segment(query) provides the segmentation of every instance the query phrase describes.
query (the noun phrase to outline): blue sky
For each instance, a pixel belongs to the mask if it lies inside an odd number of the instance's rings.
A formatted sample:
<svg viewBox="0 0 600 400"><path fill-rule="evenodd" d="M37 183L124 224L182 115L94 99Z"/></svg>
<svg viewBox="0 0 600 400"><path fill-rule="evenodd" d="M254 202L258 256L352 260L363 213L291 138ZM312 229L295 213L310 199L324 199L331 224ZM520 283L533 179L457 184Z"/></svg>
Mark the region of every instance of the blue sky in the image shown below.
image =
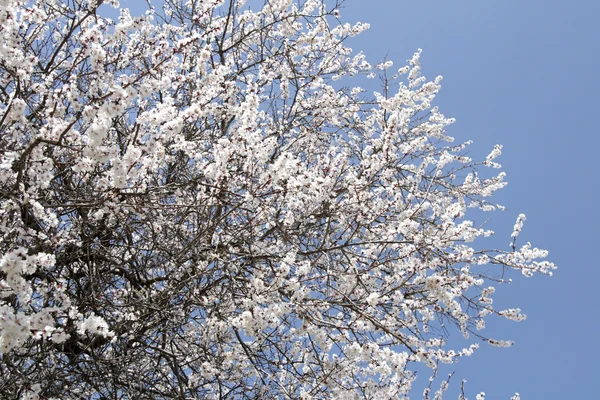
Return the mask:
<svg viewBox="0 0 600 400"><path fill-rule="evenodd" d="M418 47L423 49L421 60L424 74L431 78L443 74L442 90L436 103L446 115L458 120L447 132L459 142L472 139L471 157L483 159L497 142L504 145L500 162L507 173L508 186L496 195L496 200L507 207L507 212L491 214L496 246L506 248L515 218L521 211L528 216L520 240L550 250L550 259L560 266L552 278L542 277L515 279L515 283L498 288L496 303L498 308L521 307L528 317L525 322L491 321L485 334L517 341L513 348L501 349L484 346L472 357L452 366L456 373L451 386L458 386L461 378L466 378L469 397L484 390L488 399L507 399L516 391L525 399L595 399L600 349L594 341L600 337L598 286L600 276L596 254L600 214L596 198L600 181L597 165L600 142L598 129L600 81L598 74L600 70L600 1L437 0L408 1L396 0L346 0L341 19L371 23L371 29L353 40L350 45L355 51L362 50L372 62L387 57L400 67Z"/></svg>
<svg viewBox="0 0 600 400"><path fill-rule="evenodd" d="M419 48L423 49L421 60L424 74L431 78L443 74L442 90L436 102L444 114L458 120L447 132L459 142L474 140L470 156L483 160L496 143L504 144L503 155L498 159L507 175L508 186L494 198L507 207L506 213L493 213L490 225L498 232L491 245L507 250L514 221L520 212L528 216L519 240L550 250L550 259L560 266L553 277L519 278L509 286L500 286L496 296L496 308L520 307L529 316L525 322L489 321L485 334L498 338L515 340L516 344L506 350L483 345L473 356L451 367L455 372L448 398L454 398L461 379L466 378L469 398L474 399L476 392L485 391L488 399L507 399L517 391L525 399L590 399L595 397L600 350L594 339L600 338L598 283L600 276L595 255L600 219L597 202L599 133L600 53L600 2L588 0L574 2L549 0L426 0L414 1L392 0L347 0L341 16L344 22L369 22L372 28L353 40L349 46L366 54L372 63L387 57L400 67ZM121 6L134 8L133 1L121 0ZM422 389L423 376L416 385Z"/></svg>

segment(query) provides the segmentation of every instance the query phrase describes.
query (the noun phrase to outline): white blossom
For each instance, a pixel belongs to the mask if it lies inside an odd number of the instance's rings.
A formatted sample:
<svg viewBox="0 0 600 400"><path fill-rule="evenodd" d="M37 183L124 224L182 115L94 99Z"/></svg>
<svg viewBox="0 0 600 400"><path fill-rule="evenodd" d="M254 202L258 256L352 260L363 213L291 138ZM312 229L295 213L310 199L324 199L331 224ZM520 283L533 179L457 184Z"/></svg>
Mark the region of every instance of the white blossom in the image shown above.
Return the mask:
<svg viewBox="0 0 600 400"><path fill-rule="evenodd" d="M165 8L127 10L117 1L54 0L25 2L0 1L1 40L0 93L0 355L0 386L7 398L120 398L408 398L424 365L434 379L438 365L473 355L480 341L505 348L513 342L484 337L486 323L492 314L519 322L526 318L519 308L496 309L495 292L511 281L498 278L513 269L528 276L553 273L547 252L527 242L516 245L526 216L517 217L509 252L485 246L493 232L475 221L477 212L503 209L489 199L506 184L504 172L486 176L487 167L499 168L500 144L484 159L466 156L470 142L456 144L447 131L454 121L434 106L443 78L427 79L420 68L420 49L399 69L391 61L375 62L348 47L347 40L369 28L369 24L342 22L335 2L283 0L267 1L261 9L234 0L166 2ZM453 382L441 380L438 390L427 387L426 396L442 397ZM385 85L376 92L364 78L381 77ZM469 344L456 348L448 336L464 335ZM118 9L114 17L105 5Z"/></svg>
<svg viewBox="0 0 600 400"><path fill-rule="evenodd" d="M513 229L513 231L511 235L511 237L516 238L519 234L521 231L523 226L523 222L527 219L526 218L525 214L519 214L519 215Z"/></svg>

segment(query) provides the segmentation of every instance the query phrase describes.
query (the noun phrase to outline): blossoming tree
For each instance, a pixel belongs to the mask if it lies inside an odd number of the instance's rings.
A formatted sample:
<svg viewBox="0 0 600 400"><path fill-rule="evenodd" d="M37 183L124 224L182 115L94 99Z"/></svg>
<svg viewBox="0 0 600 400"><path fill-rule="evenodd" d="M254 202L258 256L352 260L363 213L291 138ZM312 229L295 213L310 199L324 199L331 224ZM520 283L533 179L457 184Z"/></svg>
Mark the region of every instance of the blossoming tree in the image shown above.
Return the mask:
<svg viewBox="0 0 600 400"><path fill-rule="evenodd" d="M518 216L511 244L504 250L485 249L485 238L493 233L467 219L468 208L491 211L499 207L488 200L494 191L504 186L503 173L484 179L482 169L498 167L499 145L480 163L465 156L467 144L452 144L444 129L452 122L431 105L442 78L428 81L420 75L418 52L399 70L389 62L373 65L344 42L369 26L340 23L340 4L324 4L319 0L268 0L257 12L240 0L167 0L135 17L114 0L7 0L0 2L0 236L0 393L7 398L55 399L248 398L407 398L418 362L433 368L471 354L481 340L503 347L511 343L483 336L485 316L495 314L517 321L524 318L519 309L495 310L491 297L505 270L549 274L554 267L543 250L516 243L525 216ZM471 337L471 347L454 349L445 342L451 332ZM381 93L369 94L358 86L373 77L382 79Z"/></svg>

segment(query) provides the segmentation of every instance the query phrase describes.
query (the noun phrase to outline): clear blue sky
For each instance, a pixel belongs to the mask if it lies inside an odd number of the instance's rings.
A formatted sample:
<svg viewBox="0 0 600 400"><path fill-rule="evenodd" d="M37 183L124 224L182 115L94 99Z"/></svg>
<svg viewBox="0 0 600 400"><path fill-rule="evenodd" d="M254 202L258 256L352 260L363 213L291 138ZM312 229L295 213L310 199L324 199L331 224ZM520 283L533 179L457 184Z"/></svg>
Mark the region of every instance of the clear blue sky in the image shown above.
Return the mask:
<svg viewBox="0 0 600 400"><path fill-rule="evenodd" d="M484 333L517 341L513 348L501 349L484 346L473 356L454 366L454 388L466 377L469 398L484 390L488 399L507 399L516 391L525 399L598 399L597 389L600 329L599 270L596 255L600 217L597 195L600 182L598 167L600 100L600 1L516 0L427 0L415 1L393 0L346 0L341 19L371 23L371 29L353 41L351 47L365 52L372 62L386 57L399 66L418 48L423 48L422 63L424 74L431 78L443 74L442 90L436 103L446 115L458 120L447 132L459 141L473 139L472 158L484 158L496 143L504 144L503 154L499 160L507 174L508 185L495 199L509 208L506 212L493 214L496 246L506 248L514 220L521 211L528 216L520 239L550 251L550 259L560 266L552 278L542 277L517 279L512 285L498 288L496 303L497 308L521 307L528 317L524 322L496 321Z"/></svg>
<svg viewBox="0 0 600 400"><path fill-rule="evenodd" d="M595 255L600 219L597 196L599 151L600 83L600 2L589 0L570 1L546 0L347 0L341 18L348 22L359 21L371 23L371 29L353 40L350 45L357 51L362 50L373 63L386 57L400 66L419 48L424 49L421 59L424 73L430 78L444 75L443 87L436 103L446 115L458 120L447 132L459 141L474 140L470 156L483 159L497 142L504 145L503 154L499 160L510 184L496 196L496 201L508 207L506 212L493 214L491 224L497 233L493 245L506 250L516 216L522 212L528 216L520 239L550 251L550 259L560 266L553 277L520 278L509 286L501 286L496 296L496 308L521 307L529 318L520 324L504 320L488 323L487 335L517 341L513 348L501 349L483 345L475 355L451 367L456 373L448 392L454 400L461 378L467 378L468 397L473 400L477 392L486 391L488 400L507 399L517 391L523 399L597 399L596 381L599 373L600 305L598 284L600 273ZM121 6L133 8L138 0L121 0ZM416 386L422 388L425 377L421 377Z"/></svg>

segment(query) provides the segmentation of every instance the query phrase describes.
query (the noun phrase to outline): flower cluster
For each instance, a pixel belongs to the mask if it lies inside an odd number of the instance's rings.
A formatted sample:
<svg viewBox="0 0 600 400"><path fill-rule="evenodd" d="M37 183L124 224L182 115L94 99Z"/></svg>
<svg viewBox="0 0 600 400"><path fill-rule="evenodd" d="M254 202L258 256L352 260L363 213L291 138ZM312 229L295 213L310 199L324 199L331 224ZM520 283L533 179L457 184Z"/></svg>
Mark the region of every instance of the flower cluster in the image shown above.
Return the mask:
<svg viewBox="0 0 600 400"><path fill-rule="evenodd" d="M340 4L325 5L322 1L271 0L256 12L241 1L167 1L163 10L149 9L142 16L121 8L115 21L105 6L120 7L118 1L1 1L0 132L0 392L11 398L392 398L407 398L415 381L415 364L433 367L473 354L477 342L456 350L447 344L447 333L463 333L500 347L511 343L482 336L486 317L492 313L517 322L525 318L519 309L495 310L492 296L505 271L550 274L555 265L543 259L548 253L531 245L515 246L526 217L519 215L508 250L486 250L485 239L493 233L470 220L469 208L491 211L501 207L487 200L505 184L503 173L480 179L480 170L499 167L500 145L479 163L464 155L469 143L455 144L445 131L452 122L433 105L442 77L429 81L420 73L420 49L399 69L390 61L372 65L345 45L345 40L367 29L369 25L340 23ZM379 76L385 87L370 98L360 84ZM446 381L434 395L440 399L447 388Z"/></svg>

